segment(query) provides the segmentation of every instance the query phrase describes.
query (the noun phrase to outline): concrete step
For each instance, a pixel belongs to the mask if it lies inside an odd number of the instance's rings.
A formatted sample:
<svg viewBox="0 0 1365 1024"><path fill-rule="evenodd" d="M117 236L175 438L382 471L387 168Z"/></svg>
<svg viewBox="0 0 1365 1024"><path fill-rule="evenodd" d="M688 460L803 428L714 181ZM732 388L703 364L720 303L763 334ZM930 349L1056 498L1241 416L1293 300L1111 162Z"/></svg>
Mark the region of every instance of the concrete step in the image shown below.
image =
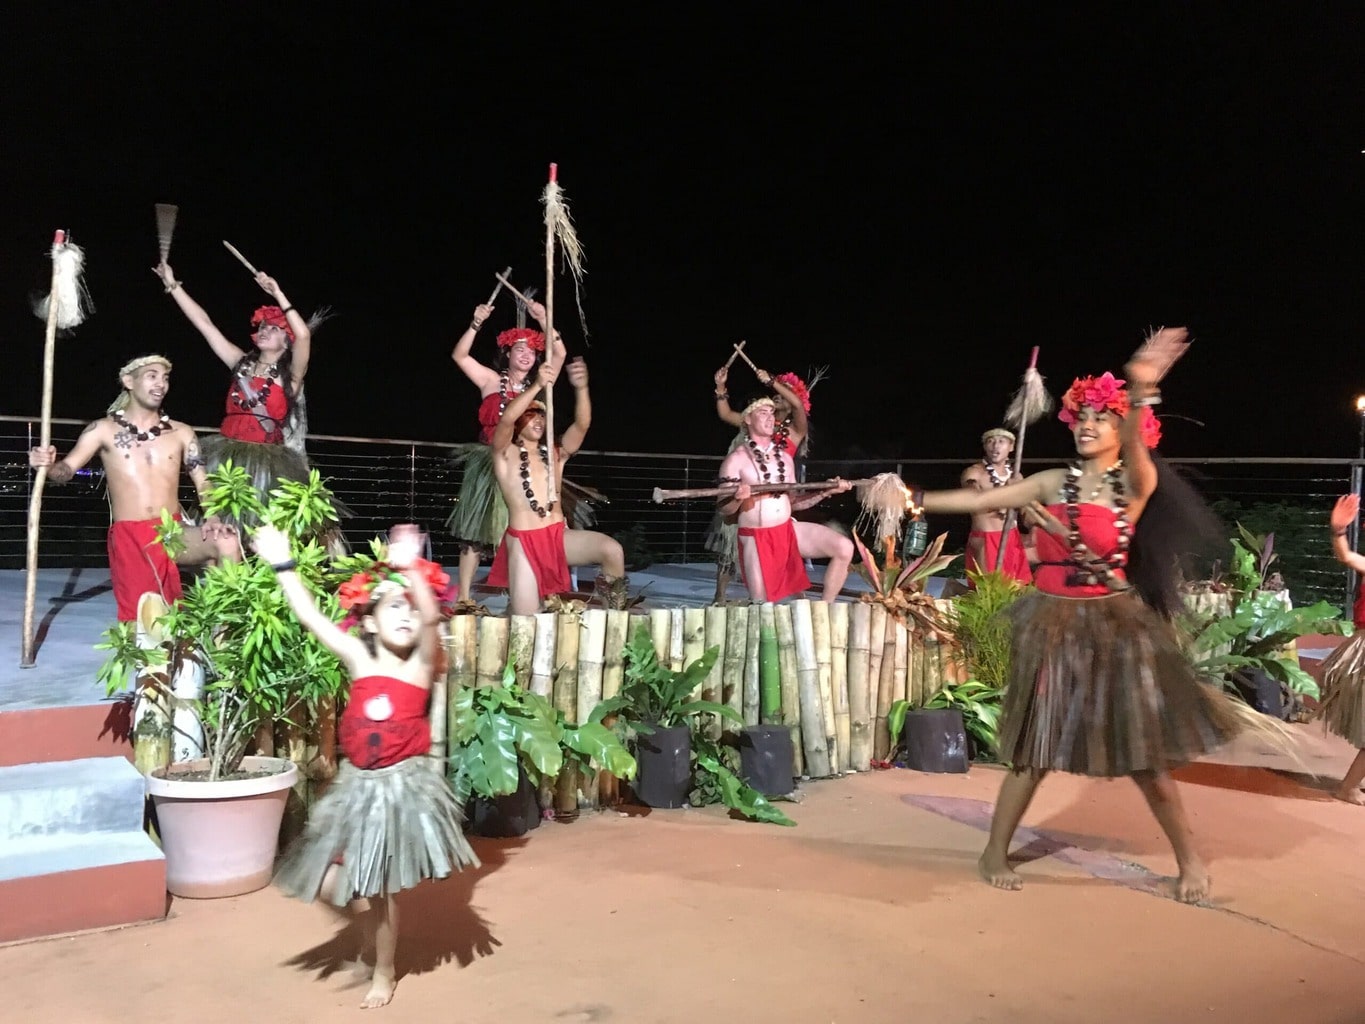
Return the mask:
<svg viewBox="0 0 1365 1024"><path fill-rule="evenodd" d="M167 909L164 855L143 831L34 835L0 842L0 943L163 919Z"/></svg>
<svg viewBox="0 0 1365 1024"><path fill-rule="evenodd" d="M36 763L0 768L0 841L46 836L140 832L144 815L145 783L140 773L128 761L117 757L97 757L58 762Z"/></svg>

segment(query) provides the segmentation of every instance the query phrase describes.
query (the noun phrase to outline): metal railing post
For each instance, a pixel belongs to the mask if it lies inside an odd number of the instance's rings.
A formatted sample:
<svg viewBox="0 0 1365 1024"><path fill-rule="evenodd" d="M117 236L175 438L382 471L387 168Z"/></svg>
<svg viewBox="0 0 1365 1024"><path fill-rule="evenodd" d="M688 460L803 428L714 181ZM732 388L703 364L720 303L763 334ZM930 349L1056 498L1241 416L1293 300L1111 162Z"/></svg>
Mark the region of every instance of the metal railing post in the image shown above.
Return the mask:
<svg viewBox="0 0 1365 1024"><path fill-rule="evenodd" d="M688 509L690 502L682 502L683 530L682 562L685 566L689 562L688 553L689 518ZM684 458L684 489L690 489L690 458Z"/></svg>

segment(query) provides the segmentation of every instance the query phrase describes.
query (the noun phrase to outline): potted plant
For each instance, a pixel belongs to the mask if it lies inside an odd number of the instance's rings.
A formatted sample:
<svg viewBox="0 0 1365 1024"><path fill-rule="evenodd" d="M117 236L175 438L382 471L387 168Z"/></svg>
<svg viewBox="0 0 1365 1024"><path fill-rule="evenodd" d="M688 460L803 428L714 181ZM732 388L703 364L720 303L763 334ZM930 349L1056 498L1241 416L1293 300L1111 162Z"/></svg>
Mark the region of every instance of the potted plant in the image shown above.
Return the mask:
<svg viewBox="0 0 1365 1024"><path fill-rule="evenodd" d="M257 737L337 696L345 682L339 663L293 616L268 564L245 550L240 561L224 561L205 570L177 604L156 620L156 628L168 641L162 648L139 645L134 622L111 629L101 647L111 652L99 675L111 694L121 690L130 670L149 686L165 690L189 658L203 667L204 685L194 707L203 738L204 757L151 770L146 777L166 858L168 890L175 895L199 898L236 895L263 887L270 879L286 802L300 774L289 759L250 754ZM300 578L313 591L321 607L339 617L339 607L329 582L325 551L314 538L337 525L334 505L316 470L307 483L285 481L263 508L243 470L226 463L213 473L204 512L239 517L249 511L290 535ZM181 539L180 526L165 513L160 532L163 543L174 556Z"/></svg>
<svg viewBox="0 0 1365 1024"><path fill-rule="evenodd" d="M506 665L501 686L464 687L455 695L449 736L451 777L457 796L463 801L473 797L472 817L475 830L486 835L516 836L537 825L540 816L534 793L542 781L555 779L566 766L581 771L602 769L621 779L634 778L637 763L612 731L600 723L611 710L610 702L601 702L584 724L567 724L562 712L544 697L521 688L515 681L515 664Z"/></svg>

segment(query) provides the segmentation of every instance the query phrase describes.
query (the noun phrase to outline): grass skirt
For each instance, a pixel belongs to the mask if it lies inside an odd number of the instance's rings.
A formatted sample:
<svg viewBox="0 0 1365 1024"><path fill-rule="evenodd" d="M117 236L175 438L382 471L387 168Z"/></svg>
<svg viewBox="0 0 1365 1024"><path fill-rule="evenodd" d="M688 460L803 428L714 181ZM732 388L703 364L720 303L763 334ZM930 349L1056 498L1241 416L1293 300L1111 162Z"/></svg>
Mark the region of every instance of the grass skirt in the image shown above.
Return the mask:
<svg viewBox="0 0 1365 1024"><path fill-rule="evenodd" d="M461 542L491 556L498 546L508 525L508 510L493 471L491 446L475 442L455 446L451 461L462 468L462 478L455 506L446 522L449 533ZM565 478L562 485L561 506L570 529L591 529L596 523L595 511L587 496L589 492Z"/></svg>
<svg viewBox="0 0 1365 1024"><path fill-rule="evenodd" d="M1062 771L1096 777L1126 776L1139 771L1164 771L1222 746L1247 725L1247 717L1230 696L1197 678L1170 625L1132 593L1093 599L1066 599L1035 591L1025 594L1007 612L1013 623L1011 673L1004 700L1000 738L1000 757L1014 767Z"/></svg>
<svg viewBox="0 0 1365 1024"><path fill-rule="evenodd" d="M331 902L344 907L351 899L388 895L414 887L426 878L443 878L467 865L477 867L481 864L462 833L462 807L446 781L424 757L412 757L386 768L363 770L344 760L332 784L313 807L304 833L290 847L280 862L273 882L286 894L311 902L318 894L326 872L340 857L339 876Z"/></svg>
<svg viewBox="0 0 1365 1024"><path fill-rule="evenodd" d="M200 447L210 473L229 460L246 471L263 503L268 503L270 494L283 478L306 483L309 476L309 465L303 455L281 444L258 443L227 438L219 433L200 437ZM254 522L232 524L254 526Z"/></svg>
<svg viewBox="0 0 1365 1024"><path fill-rule="evenodd" d="M1365 749L1365 630L1357 630L1350 639L1336 648L1322 663L1323 695L1318 714L1329 731L1345 739L1355 747Z"/></svg>

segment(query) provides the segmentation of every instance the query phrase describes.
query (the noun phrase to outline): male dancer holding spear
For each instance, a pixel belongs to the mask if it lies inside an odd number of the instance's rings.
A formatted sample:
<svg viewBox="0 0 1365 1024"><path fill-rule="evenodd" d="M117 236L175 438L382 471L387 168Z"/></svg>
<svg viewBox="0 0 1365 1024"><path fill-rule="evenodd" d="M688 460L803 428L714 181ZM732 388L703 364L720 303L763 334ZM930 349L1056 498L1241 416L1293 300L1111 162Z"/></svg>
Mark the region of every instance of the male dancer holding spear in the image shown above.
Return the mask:
<svg viewBox="0 0 1365 1024"><path fill-rule="evenodd" d="M804 558L829 558L821 599L831 604L838 595L847 576L854 551L852 541L823 525L793 520L792 513L813 506L828 496L850 490L850 483L835 477L825 488L792 501L786 492L754 494L754 486L795 482L796 473L792 456L774 441L775 424L773 399L759 398L743 410L743 421L748 440L730 453L721 465L720 479L738 483L733 493L717 499L723 516L737 516L740 567L751 597L755 602L775 601L804 592L811 585L803 563Z"/></svg>
<svg viewBox="0 0 1365 1024"><path fill-rule="evenodd" d="M973 514L966 550L965 567L968 573L969 586L975 586L970 574L997 571L1001 547L1005 548L1000 571L1023 584L1032 584L1032 575L1027 554L1027 542L1014 520L1007 524L1007 510L990 509ZM962 471L960 482L963 487L983 491L1008 485L1015 476L1010 460L1015 447L1015 434L1003 428L993 428L982 434L983 459Z"/></svg>

